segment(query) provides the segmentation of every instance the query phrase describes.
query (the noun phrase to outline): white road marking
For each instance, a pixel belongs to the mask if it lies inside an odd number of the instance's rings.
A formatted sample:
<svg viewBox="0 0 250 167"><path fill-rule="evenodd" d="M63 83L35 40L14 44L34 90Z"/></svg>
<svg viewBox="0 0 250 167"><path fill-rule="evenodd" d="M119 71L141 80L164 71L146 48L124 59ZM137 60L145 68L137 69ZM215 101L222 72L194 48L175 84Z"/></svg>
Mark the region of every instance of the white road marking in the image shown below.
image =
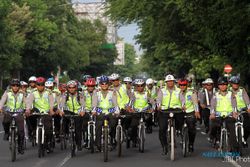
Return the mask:
<svg viewBox="0 0 250 167"><path fill-rule="evenodd" d="M63 167L65 163L66 165L67 161L71 159L71 155L69 153L69 155L65 157L61 163L56 166L59 167Z"/></svg>
<svg viewBox="0 0 250 167"><path fill-rule="evenodd" d="M235 161L234 160L230 161L231 164L235 167L242 167Z"/></svg>
<svg viewBox="0 0 250 167"><path fill-rule="evenodd" d="M0 131L0 135L2 133L4 133L4 131Z"/></svg>

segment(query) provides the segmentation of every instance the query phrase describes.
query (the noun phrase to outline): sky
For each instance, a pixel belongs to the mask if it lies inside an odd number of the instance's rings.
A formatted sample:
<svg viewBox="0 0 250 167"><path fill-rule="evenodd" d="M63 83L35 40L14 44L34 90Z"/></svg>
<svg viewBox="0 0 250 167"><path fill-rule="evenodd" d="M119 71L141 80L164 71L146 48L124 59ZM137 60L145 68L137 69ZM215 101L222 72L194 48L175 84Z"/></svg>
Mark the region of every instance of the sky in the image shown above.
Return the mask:
<svg viewBox="0 0 250 167"><path fill-rule="evenodd" d="M122 38L123 38L123 40L127 43L134 45L135 49L137 54L140 55L142 54L142 50L141 52L140 47L137 43L136 45L136 40L134 38L135 35L139 34L138 26L135 24L128 24L130 25L125 25L120 27L117 32L119 37ZM100 2L103 0L72 0L73 3L80 2L88 3L89 2Z"/></svg>

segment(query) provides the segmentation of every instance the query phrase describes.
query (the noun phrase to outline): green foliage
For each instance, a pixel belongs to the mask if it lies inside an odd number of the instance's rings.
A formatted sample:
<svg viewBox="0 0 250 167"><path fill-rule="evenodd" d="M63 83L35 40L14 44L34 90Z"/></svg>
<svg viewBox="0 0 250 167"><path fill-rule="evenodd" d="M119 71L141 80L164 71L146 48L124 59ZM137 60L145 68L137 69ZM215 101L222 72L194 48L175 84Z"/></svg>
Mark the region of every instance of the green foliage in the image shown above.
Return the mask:
<svg viewBox="0 0 250 167"><path fill-rule="evenodd" d="M250 44L249 40L250 12L250 3L246 0L198 0L143 0L139 1L135 0L107 0L110 4L107 14L111 15L114 20L118 21L122 24L136 22L139 26L141 33L137 36L137 40L145 51L140 63L143 64L143 70L148 72L158 78L162 78L165 73L172 72L181 77L190 72L194 73L198 79L203 79L209 76L217 77L222 74L224 65L228 63L234 67L233 73L241 73L241 77L244 82L250 79L250 72L248 63L250 60Z"/></svg>
<svg viewBox="0 0 250 167"><path fill-rule="evenodd" d="M116 56L116 49L111 49L103 50L100 46L107 43L105 37L106 31L106 27L98 20L91 22L87 20L79 20L76 16L69 0L21 0L17 1L13 0L1 0L0 5L0 67L1 75L6 72L9 75L16 77L20 70L22 79L26 79L30 76L33 75L49 77L52 71L56 71L58 65L64 71L68 71L69 77L72 78L77 78L83 73L87 72L95 74L100 74L108 71L113 68L113 62Z"/></svg>

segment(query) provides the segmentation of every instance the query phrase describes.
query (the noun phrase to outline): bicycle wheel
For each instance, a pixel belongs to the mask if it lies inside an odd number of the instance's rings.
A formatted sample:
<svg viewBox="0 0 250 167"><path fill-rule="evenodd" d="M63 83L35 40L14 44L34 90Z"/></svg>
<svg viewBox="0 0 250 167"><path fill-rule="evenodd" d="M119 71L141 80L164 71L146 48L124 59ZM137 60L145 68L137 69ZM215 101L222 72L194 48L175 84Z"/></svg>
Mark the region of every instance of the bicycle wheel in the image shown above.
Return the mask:
<svg viewBox="0 0 250 167"><path fill-rule="evenodd" d="M118 128L116 134L117 132L116 136L117 134L117 139L116 143L117 141L118 151L118 157L121 157L122 147L122 138L121 140L122 136L121 137L122 133L121 131L122 129L120 127Z"/></svg>
<svg viewBox="0 0 250 167"><path fill-rule="evenodd" d="M104 143L103 148L104 158L104 162L107 162L108 160L108 127L104 127L103 134L104 132L103 137L104 137L103 142L104 142L103 145Z"/></svg>
<svg viewBox="0 0 250 167"><path fill-rule="evenodd" d="M71 134L70 139L71 137L71 157L75 157L76 155L76 146L74 133L72 130Z"/></svg>
<svg viewBox="0 0 250 167"><path fill-rule="evenodd" d="M11 130L10 142L11 156L11 160L13 163L16 159L16 135L15 130Z"/></svg>
<svg viewBox="0 0 250 167"><path fill-rule="evenodd" d="M188 145L189 141L188 132L188 128L186 127L183 128L182 144L182 153L184 157L186 157L188 152Z"/></svg>
<svg viewBox="0 0 250 167"><path fill-rule="evenodd" d="M171 150L170 158L173 162L175 159L175 142L174 144L175 140L175 131L174 133L175 130L173 126L171 126L170 131L170 135L171 137L170 138L171 142L170 140L171 144L170 142L171 147L170 150L171 148L170 152Z"/></svg>
<svg viewBox="0 0 250 167"><path fill-rule="evenodd" d="M238 147L238 151L241 157L243 155L242 144L243 143L242 138L242 130L241 132L242 128L243 127L238 126L240 127L237 127L237 142L238 146L236 147Z"/></svg>
<svg viewBox="0 0 250 167"><path fill-rule="evenodd" d="M94 153L94 130L93 126L90 126L90 142L89 140L90 144L90 147L91 153Z"/></svg>
<svg viewBox="0 0 250 167"><path fill-rule="evenodd" d="M38 157L40 158L45 155L44 154L43 152L44 152L43 148L42 137L42 129L39 128L38 131Z"/></svg>
<svg viewBox="0 0 250 167"><path fill-rule="evenodd" d="M144 152L144 148L145 136L145 126L141 126L140 130L139 141L139 150L142 154Z"/></svg>
<svg viewBox="0 0 250 167"><path fill-rule="evenodd" d="M221 141L220 145L220 149L221 155L225 155L223 154L227 153L228 149L227 132L223 131L225 132L222 132L221 140L220 143Z"/></svg>

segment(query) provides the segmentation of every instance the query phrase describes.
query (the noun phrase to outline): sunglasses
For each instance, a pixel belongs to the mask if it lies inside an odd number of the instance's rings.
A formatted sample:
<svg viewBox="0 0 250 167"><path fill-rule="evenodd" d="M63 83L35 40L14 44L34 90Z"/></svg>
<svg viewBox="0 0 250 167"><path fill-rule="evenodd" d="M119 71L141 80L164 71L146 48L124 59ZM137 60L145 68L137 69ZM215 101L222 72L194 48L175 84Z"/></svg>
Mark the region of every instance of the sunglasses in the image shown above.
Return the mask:
<svg viewBox="0 0 250 167"><path fill-rule="evenodd" d="M208 86L212 86L212 84L205 84Z"/></svg>
<svg viewBox="0 0 250 167"><path fill-rule="evenodd" d="M136 87L144 87L144 85L136 85Z"/></svg>
<svg viewBox="0 0 250 167"><path fill-rule="evenodd" d="M86 86L89 87L96 87L94 86L90 85L92 86Z"/></svg>
<svg viewBox="0 0 250 167"><path fill-rule="evenodd" d="M68 87L68 89L75 89L77 87Z"/></svg>
<svg viewBox="0 0 250 167"><path fill-rule="evenodd" d="M128 82L123 83L127 85L130 84L132 84Z"/></svg>
<svg viewBox="0 0 250 167"><path fill-rule="evenodd" d="M10 86L14 87L19 87L21 85L14 84Z"/></svg>
<svg viewBox="0 0 250 167"><path fill-rule="evenodd" d="M108 85L108 83L101 83L101 85Z"/></svg>
<svg viewBox="0 0 250 167"><path fill-rule="evenodd" d="M185 84L179 84L179 86L188 86Z"/></svg>
<svg viewBox="0 0 250 167"><path fill-rule="evenodd" d="M38 83L37 86L45 86L44 83Z"/></svg>

